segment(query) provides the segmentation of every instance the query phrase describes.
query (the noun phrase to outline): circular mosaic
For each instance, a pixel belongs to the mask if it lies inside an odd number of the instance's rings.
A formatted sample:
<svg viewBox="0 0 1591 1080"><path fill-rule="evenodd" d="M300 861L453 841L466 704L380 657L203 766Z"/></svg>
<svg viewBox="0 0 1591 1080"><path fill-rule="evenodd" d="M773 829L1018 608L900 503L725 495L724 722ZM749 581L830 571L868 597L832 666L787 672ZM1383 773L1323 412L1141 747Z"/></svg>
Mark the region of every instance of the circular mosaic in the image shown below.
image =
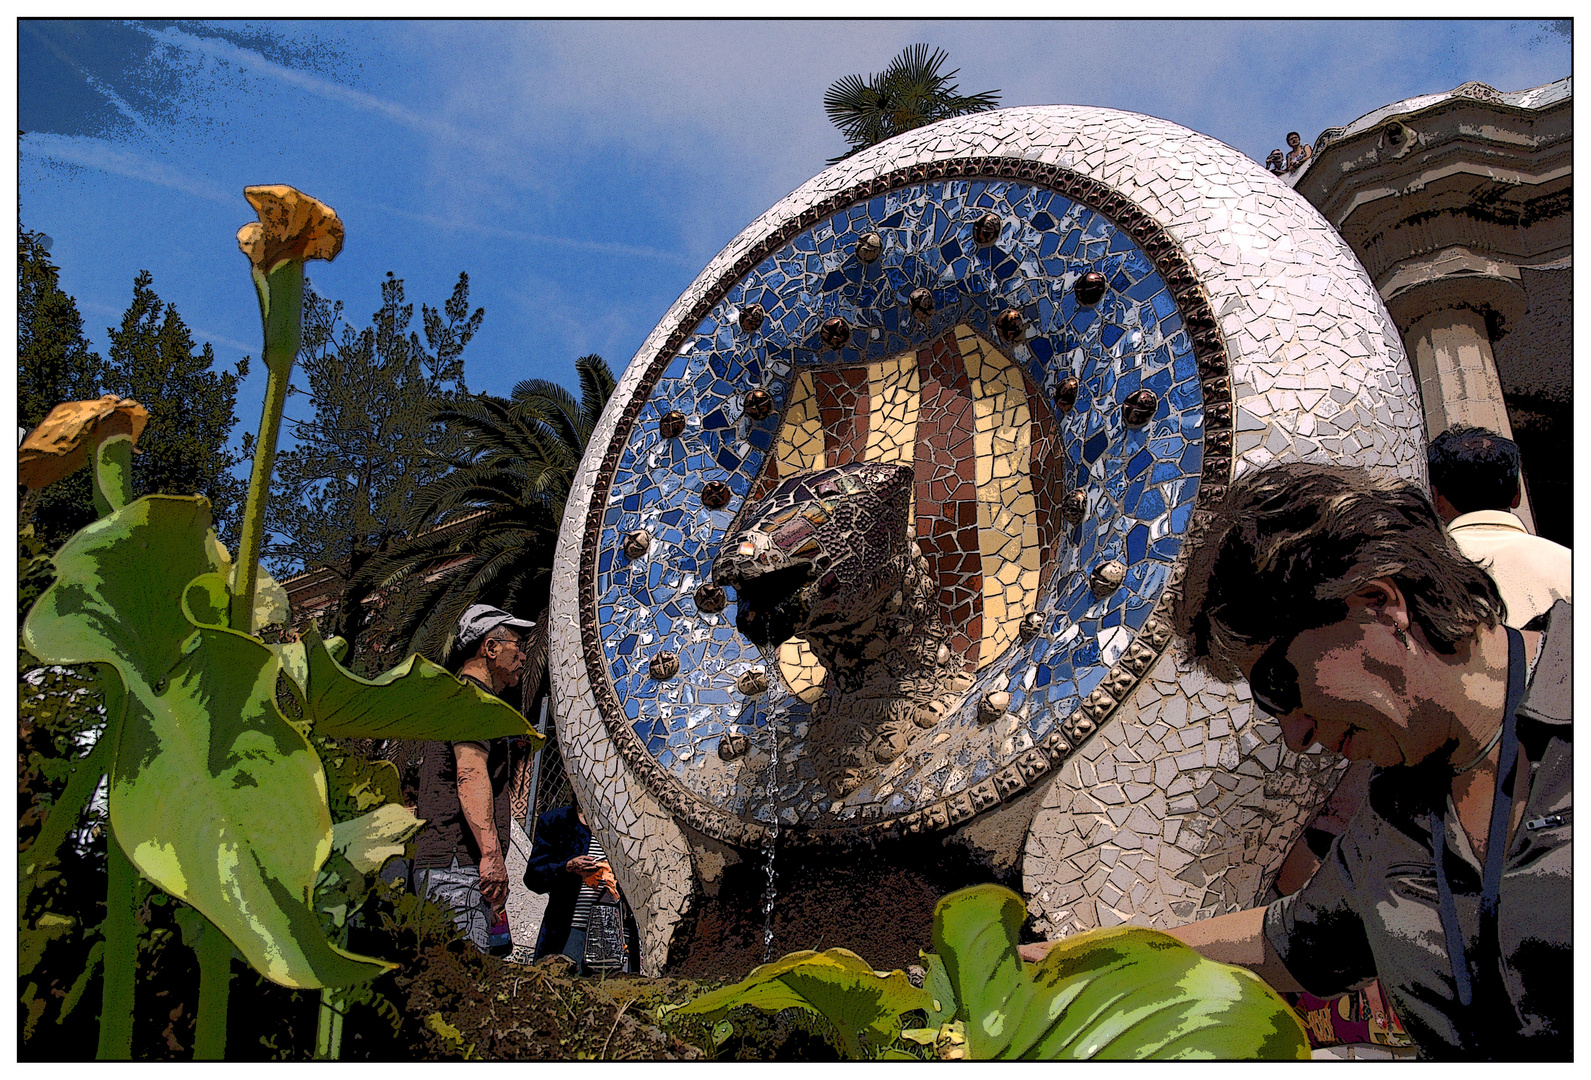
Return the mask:
<svg viewBox="0 0 1591 1080"><path fill-rule="evenodd" d="M657 798L695 826L732 842L752 842L776 817L788 836L946 828L1019 793L1058 765L1123 700L1169 638L1155 614L1198 502L1219 497L1231 467L1231 395L1224 349L1203 289L1177 245L1153 218L1120 193L1059 166L999 158L964 158L900 169L835 194L774 230L679 317L650 367L628 390L595 481L581 546L581 633L586 671L612 741ZM823 550L819 563L849 546L894 542L834 531L828 521L866 493L840 486L858 468L894 492L917 587L933 610L936 682L914 724L829 762L812 748L846 702L845 678L799 638L762 651L736 625L747 599L714 584L713 565L760 513L793 550ZM832 492L794 491L785 481L833 471ZM677 657L678 673L656 677L658 655Z"/></svg>

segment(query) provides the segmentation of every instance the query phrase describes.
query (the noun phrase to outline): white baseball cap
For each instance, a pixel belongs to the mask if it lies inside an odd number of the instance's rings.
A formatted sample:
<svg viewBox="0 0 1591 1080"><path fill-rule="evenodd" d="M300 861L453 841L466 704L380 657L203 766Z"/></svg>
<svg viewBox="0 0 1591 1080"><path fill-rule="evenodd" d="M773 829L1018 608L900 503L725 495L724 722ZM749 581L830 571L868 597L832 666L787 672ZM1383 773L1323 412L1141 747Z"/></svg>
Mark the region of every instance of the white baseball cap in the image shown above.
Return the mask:
<svg viewBox="0 0 1591 1080"><path fill-rule="evenodd" d="M483 604L475 604L465 611L458 624L458 640L461 647L471 647L498 626L507 625L520 630L529 630L535 627L534 622L516 618L498 608Z"/></svg>

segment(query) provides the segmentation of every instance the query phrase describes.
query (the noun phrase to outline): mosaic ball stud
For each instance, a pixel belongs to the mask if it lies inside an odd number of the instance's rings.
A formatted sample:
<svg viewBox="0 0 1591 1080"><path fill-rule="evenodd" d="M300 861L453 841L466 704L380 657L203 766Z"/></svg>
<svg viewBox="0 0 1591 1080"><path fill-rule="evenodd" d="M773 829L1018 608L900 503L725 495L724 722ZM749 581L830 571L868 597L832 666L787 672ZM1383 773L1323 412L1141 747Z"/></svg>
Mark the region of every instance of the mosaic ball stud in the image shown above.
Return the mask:
<svg viewBox="0 0 1591 1080"><path fill-rule="evenodd" d="M649 665L649 674L652 679L658 681L664 681L674 678L680 670L680 662L676 653L669 651L661 651L652 658Z"/></svg>
<svg viewBox="0 0 1591 1080"><path fill-rule="evenodd" d="M743 412L753 420L760 420L768 416L774 408L773 396L763 389L756 389L746 395L743 404Z"/></svg>
<svg viewBox="0 0 1591 1080"><path fill-rule="evenodd" d="M1021 337L1026 325L1025 320L1020 311L1013 309L1006 309L996 318L996 329L1001 338L1008 343L1014 343Z"/></svg>
<svg viewBox="0 0 1591 1080"><path fill-rule="evenodd" d="M1077 526L1085 517L1087 500L1086 495L1083 491L1078 490L1070 493L1062 500L1061 509L1063 517L1069 525Z"/></svg>
<svg viewBox="0 0 1591 1080"><path fill-rule="evenodd" d="M754 333L761 328L766 314L762 305L758 303L753 303L742 309L738 317L738 324L741 330L748 334Z"/></svg>
<svg viewBox="0 0 1591 1080"><path fill-rule="evenodd" d="M1054 399L1057 410L1062 414L1069 413L1075 406L1080 386L1080 379L1074 375L1069 375L1060 380L1054 394Z"/></svg>
<svg viewBox="0 0 1591 1080"><path fill-rule="evenodd" d="M710 509L717 510L727 505L731 498L732 493L728 485L720 481L711 481L703 486L701 493L701 502Z"/></svg>
<svg viewBox="0 0 1591 1080"><path fill-rule="evenodd" d="M735 683L737 690L742 694L748 697L756 697L767 693L769 683L766 671L755 668L744 672L737 677Z"/></svg>
<svg viewBox="0 0 1591 1080"><path fill-rule="evenodd" d="M750 746L749 740L746 736L736 733L725 733L720 739L717 752L722 761L732 761L745 755Z"/></svg>
<svg viewBox="0 0 1591 1080"><path fill-rule="evenodd" d="M926 323L932 316L935 310L935 302L932 292L924 287L919 287L909 295L908 302L912 314L919 322Z"/></svg>
<svg viewBox="0 0 1591 1080"><path fill-rule="evenodd" d="M1078 302L1085 306L1092 306L1098 304L1104 297L1107 287L1107 283L1103 274L1096 271L1091 271L1084 274L1074 283L1073 290Z"/></svg>
<svg viewBox="0 0 1591 1080"><path fill-rule="evenodd" d="M625 535L622 542L622 549L628 559L639 559L647 553L651 545L652 537L645 529L633 531Z"/></svg>
<svg viewBox="0 0 1591 1080"><path fill-rule="evenodd" d="M1090 574L1090 585L1096 596L1106 596L1118 589L1124 583L1127 567L1119 560L1110 560L1096 566Z"/></svg>
<svg viewBox="0 0 1591 1080"><path fill-rule="evenodd" d="M985 246L993 244L999 237L1002 223L1000 217L992 212L987 212L979 217L974 223L973 234L976 243Z"/></svg>
<svg viewBox="0 0 1591 1080"><path fill-rule="evenodd" d="M1045 616L1040 612L1032 612L1024 617L1020 627L1020 635L1026 640L1035 637L1043 631L1045 623Z"/></svg>
<svg viewBox="0 0 1591 1080"><path fill-rule="evenodd" d="M1124 421L1130 426L1139 426L1148 422L1153 416L1159 404L1159 399L1153 391L1143 388L1128 395L1122 406Z"/></svg>
<svg viewBox="0 0 1591 1080"><path fill-rule="evenodd" d="M820 328L820 338L824 345L837 351L850 343L853 330L843 317L835 316L825 321Z"/></svg>
<svg viewBox="0 0 1591 1080"><path fill-rule="evenodd" d="M658 422L659 432L663 438L668 439L678 438L684 432L686 425L685 416L677 410L671 410L663 415Z"/></svg>
<svg viewBox="0 0 1591 1080"><path fill-rule="evenodd" d="M858 240L855 250L856 256L861 263L870 264L877 260L882 253L883 247L882 239L877 232L869 232L863 234Z"/></svg>
<svg viewBox="0 0 1591 1080"><path fill-rule="evenodd" d="M699 587L694 594L695 605L699 611L708 614L716 614L724 611L727 605L727 595L724 589L708 582Z"/></svg>
<svg viewBox="0 0 1591 1080"><path fill-rule="evenodd" d="M978 710L978 718L981 723L987 724L999 719L1009 708L1011 701L1011 695L1005 691L991 691L983 696L979 703Z"/></svg>

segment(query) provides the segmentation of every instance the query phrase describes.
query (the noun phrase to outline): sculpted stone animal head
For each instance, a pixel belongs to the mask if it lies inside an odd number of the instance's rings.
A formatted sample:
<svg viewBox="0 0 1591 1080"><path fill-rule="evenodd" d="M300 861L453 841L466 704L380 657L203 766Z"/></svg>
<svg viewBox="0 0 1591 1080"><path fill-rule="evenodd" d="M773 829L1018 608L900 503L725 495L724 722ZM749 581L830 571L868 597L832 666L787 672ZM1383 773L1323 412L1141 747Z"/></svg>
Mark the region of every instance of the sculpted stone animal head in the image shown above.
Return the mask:
<svg viewBox="0 0 1591 1080"><path fill-rule="evenodd" d="M901 464L855 462L788 478L744 513L745 528L727 540L712 568L713 583L737 590L736 627L764 651L796 636L820 640L859 626L880 613L901 588L904 566L910 560L910 504L914 470Z"/></svg>

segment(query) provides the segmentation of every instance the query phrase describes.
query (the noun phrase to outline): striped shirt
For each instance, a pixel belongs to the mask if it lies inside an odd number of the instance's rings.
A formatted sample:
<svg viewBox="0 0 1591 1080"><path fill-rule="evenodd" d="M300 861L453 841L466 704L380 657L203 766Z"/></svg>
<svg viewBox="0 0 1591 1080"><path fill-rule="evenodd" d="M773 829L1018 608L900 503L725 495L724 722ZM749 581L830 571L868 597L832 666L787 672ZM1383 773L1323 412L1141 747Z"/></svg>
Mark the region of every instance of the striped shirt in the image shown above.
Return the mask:
<svg viewBox="0 0 1591 1080"><path fill-rule="evenodd" d="M608 890L582 884L576 898L573 927L586 931L585 968L594 971L614 971L623 967L623 927L619 919L619 907L614 903L600 903L600 899ZM601 861L607 861L607 855L593 833L585 853Z"/></svg>
<svg viewBox="0 0 1591 1080"><path fill-rule="evenodd" d="M600 894L605 891L583 883L578 892L575 905L573 923L575 929L586 929L592 908ZM593 832L584 854L595 858L600 861L606 861L608 857Z"/></svg>

